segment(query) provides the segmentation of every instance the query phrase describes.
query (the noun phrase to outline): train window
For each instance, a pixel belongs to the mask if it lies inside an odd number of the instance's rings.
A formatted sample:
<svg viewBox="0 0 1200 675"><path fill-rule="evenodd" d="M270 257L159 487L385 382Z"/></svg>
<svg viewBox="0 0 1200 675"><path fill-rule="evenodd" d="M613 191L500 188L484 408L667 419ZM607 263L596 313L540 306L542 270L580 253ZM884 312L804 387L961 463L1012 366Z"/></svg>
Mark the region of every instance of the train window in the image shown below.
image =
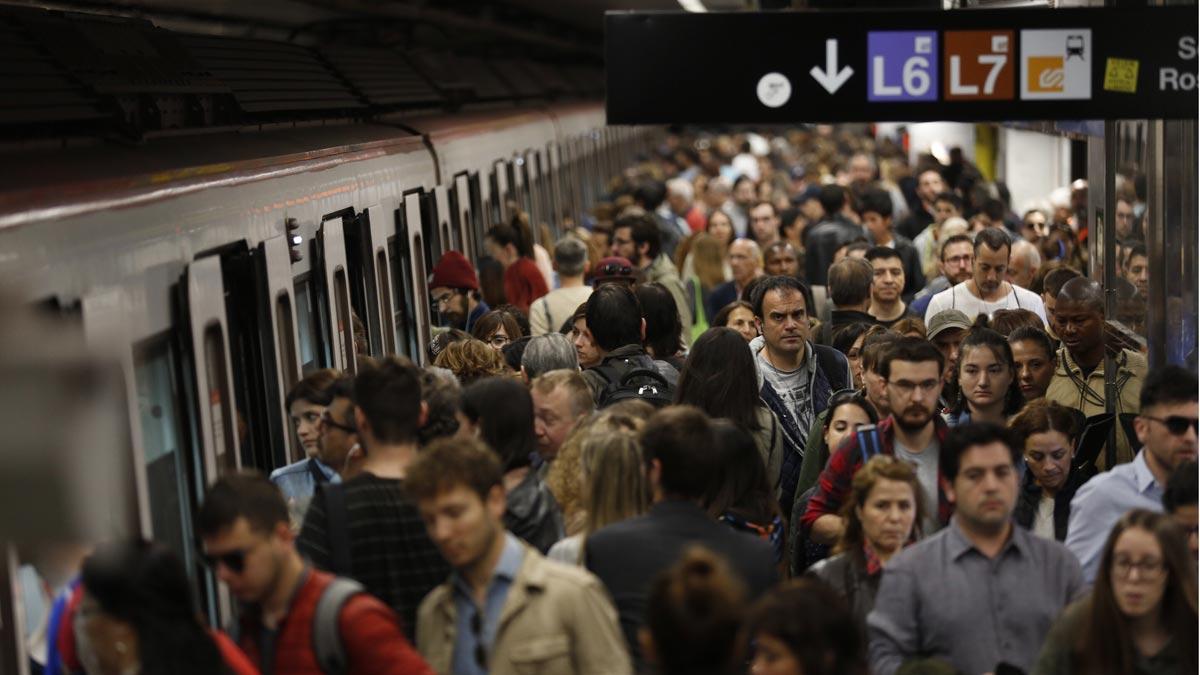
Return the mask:
<svg viewBox="0 0 1200 675"><path fill-rule="evenodd" d="M297 308L297 320L299 324L300 359L303 375L308 375L322 366L317 347L319 343L317 318L312 310L312 298L309 280L306 278L296 282L295 293Z"/></svg>
<svg viewBox="0 0 1200 675"><path fill-rule="evenodd" d="M211 325L204 330L204 354L206 378L209 385L208 402L201 401L201 405L209 405L211 428L214 446L214 455L218 471L220 475L237 469L237 459L235 453L231 451L235 445L234 434L243 422L231 410L232 403L230 399L231 388L227 376L227 355L223 333L219 325Z"/></svg>
<svg viewBox="0 0 1200 675"><path fill-rule="evenodd" d="M170 547L183 561L191 579L196 583L198 570L193 534L188 469L194 462L184 444L185 434L181 433L179 411L176 404L182 395L175 377L173 352L170 339L163 337L135 350L134 364L140 423L142 433L149 507L154 538Z"/></svg>
<svg viewBox="0 0 1200 675"><path fill-rule="evenodd" d="M340 350L343 356L347 372L352 373L356 372L354 353L354 341L355 337L354 320L351 316L351 311L346 301L348 294L348 288L345 270L339 269L334 271L334 292L336 319L336 330L334 331L336 343L333 348Z"/></svg>
<svg viewBox="0 0 1200 675"><path fill-rule="evenodd" d="M281 293L276 298L275 305L277 336L277 355L283 377L284 391L289 391L298 381L294 365L297 361L295 342L292 337L295 333L290 297L285 293Z"/></svg>
<svg viewBox="0 0 1200 675"><path fill-rule="evenodd" d="M386 253L382 250L377 252L375 267L380 297L381 318L385 323L382 328L384 353L389 354L397 353L397 348L394 328L386 323L387 317L391 314L393 305L392 296L392 287L388 277L389 267Z"/></svg>

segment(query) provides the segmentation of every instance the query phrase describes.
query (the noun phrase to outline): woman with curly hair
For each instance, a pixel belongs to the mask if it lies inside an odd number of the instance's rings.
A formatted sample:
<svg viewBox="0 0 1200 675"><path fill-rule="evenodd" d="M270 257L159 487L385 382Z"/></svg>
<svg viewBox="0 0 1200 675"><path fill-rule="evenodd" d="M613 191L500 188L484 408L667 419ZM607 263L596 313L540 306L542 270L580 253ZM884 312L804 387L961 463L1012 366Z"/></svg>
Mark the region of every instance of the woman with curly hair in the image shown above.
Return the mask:
<svg viewBox="0 0 1200 675"><path fill-rule="evenodd" d="M463 388L483 378L496 376L511 375L500 353L479 340L471 339L452 343L445 347L433 362L435 366L448 369L456 375Z"/></svg>

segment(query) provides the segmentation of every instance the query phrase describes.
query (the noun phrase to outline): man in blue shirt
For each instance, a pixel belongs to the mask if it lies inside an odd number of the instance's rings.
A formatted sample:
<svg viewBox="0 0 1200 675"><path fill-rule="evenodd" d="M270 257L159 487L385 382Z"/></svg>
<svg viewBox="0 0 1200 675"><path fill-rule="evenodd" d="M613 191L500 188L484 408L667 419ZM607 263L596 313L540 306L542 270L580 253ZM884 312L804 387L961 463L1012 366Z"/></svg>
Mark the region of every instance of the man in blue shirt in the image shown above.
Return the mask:
<svg viewBox="0 0 1200 675"><path fill-rule="evenodd" d="M1197 456L1198 381L1195 374L1179 366L1168 366L1148 374L1140 395L1140 414L1134 421L1136 434L1143 447L1130 463L1119 465L1084 484L1073 499L1065 545L1079 558L1087 583L1094 580L1104 545L1113 526L1125 513L1136 507L1162 513L1163 492L1172 471L1186 461L1195 461Z"/></svg>
<svg viewBox="0 0 1200 675"><path fill-rule="evenodd" d="M584 570L550 561L505 530L503 518L507 503L499 457L479 440L442 438L427 446L408 468L406 486L410 495L415 499L431 539L454 570L447 582L433 589L422 602L417 617L417 647L437 672L458 675L514 675L536 666L539 672L629 675L632 669L618 623L617 613L598 579Z"/></svg>

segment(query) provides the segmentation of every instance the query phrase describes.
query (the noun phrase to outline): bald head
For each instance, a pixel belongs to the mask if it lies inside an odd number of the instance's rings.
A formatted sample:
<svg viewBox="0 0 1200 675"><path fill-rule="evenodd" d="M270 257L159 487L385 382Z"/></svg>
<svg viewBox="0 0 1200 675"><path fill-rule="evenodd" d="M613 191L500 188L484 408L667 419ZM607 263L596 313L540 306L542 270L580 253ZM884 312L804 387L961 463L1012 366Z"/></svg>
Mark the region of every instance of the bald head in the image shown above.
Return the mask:
<svg viewBox="0 0 1200 675"><path fill-rule="evenodd" d="M1102 286L1096 281L1083 277L1076 277L1066 282L1062 287L1056 299L1060 305L1065 303L1087 307L1088 309L1104 314L1104 295Z"/></svg>

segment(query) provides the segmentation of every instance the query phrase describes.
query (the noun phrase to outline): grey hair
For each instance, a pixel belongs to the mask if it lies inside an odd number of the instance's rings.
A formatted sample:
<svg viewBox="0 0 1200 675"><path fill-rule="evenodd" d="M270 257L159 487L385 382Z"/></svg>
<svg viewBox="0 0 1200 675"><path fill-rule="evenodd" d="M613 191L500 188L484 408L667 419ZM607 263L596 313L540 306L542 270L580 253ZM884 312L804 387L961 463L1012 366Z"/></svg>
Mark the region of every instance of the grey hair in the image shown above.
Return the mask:
<svg viewBox="0 0 1200 675"><path fill-rule="evenodd" d="M584 273L588 255L587 245L579 239L573 235L566 235L555 244L553 258L561 276L573 277L579 276Z"/></svg>
<svg viewBox="0 0 1200 675"><path fill-rule="evenodd" d="M1011 256L1024 256L1028 265L1031 270L1037 270L1041 264L1041 258L1037 247L1025 239L1018 239L1012 244Z"/></svg>
<svg viewBox="0 0 1200 675"><path fill-rule="evenodd" d="M681 197L689 203L693 201L694 193L694 189L691 183L685 179L678 178L667 181L666 188L669 194L673 194Z"/></svg>
<svg viewBox="0 0 1200 675"><path fill-rule="evenodd" d="M527 377L531 380L547 372L560 369L579 370L578 359L574 346L567 337L559 333L550 333L534 337L528 342L521 363Z"/></svg>

